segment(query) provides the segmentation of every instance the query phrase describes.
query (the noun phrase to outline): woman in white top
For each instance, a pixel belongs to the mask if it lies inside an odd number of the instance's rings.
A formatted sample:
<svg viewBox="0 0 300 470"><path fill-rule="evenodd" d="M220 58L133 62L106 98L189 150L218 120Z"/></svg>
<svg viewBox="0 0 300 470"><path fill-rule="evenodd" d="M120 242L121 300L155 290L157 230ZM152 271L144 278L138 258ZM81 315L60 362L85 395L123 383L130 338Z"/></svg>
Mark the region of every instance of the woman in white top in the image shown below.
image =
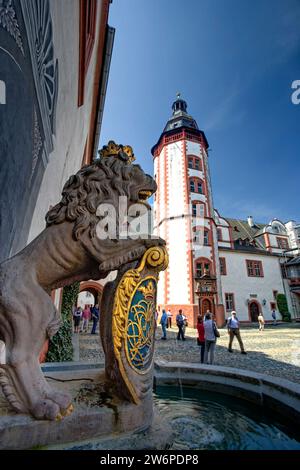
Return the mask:
<svg viewBox="0 0 300 470"><path fill-rule="evenodd" d="M259 327L259 331L263 331L264 329L264 327L265 321L262 313L260 312L258 316Z"/></svg>

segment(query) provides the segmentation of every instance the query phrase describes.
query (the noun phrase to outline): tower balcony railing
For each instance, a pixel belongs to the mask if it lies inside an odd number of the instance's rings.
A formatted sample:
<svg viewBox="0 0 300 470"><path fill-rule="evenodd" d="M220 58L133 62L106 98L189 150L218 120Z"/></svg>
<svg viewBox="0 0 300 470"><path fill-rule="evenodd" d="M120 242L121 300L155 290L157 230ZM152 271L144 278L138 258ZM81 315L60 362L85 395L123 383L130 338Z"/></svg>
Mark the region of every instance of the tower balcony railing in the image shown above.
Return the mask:
<svg viewBox="0 0 300 470"><path fill-rule="evenodd" d="M184 136L184 132L183 132L170 136L164 138L164 142L165 144L179 140L181 140Z"/></svg>
<svg viewBox="0 0 300 470"><path fill-rule="evenodd" d="M185 139L203 144L204 144L203 136L194 134L183 129L182 131L175 134L164 136L157 147L156 148L154 153L154 157L157 157L160 153L164 145L180 140Z"/></svg>

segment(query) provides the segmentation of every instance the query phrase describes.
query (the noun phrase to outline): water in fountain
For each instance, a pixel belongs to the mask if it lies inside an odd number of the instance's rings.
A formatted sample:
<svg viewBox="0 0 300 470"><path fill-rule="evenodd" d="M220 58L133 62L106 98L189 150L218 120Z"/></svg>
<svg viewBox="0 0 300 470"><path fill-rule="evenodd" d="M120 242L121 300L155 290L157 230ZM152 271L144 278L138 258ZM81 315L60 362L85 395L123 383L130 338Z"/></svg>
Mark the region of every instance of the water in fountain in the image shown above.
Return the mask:
<svg viewBox="0 0 300 470"><path fill-rule="evenodd" d="M231 450L294 449L300 449L300 436L299 432L276 418L261 407L259 403L255 405L232 397L210 392L204 392L196 389L169 387L157 387L155 401L161 414L175 432L172 449L227 449Z"/></svg>

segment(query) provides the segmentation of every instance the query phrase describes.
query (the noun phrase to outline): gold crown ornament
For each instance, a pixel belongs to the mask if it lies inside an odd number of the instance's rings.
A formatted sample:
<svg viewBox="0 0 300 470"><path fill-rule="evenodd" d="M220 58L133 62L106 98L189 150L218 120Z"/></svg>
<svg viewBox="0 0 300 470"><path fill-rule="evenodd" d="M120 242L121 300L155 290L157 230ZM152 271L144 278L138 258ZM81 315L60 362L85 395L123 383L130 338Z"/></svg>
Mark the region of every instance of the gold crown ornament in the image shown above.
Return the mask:
<svg viewBox="0 0 300 470"><path fill-rule="evenodd" d="M156 290L155 289L153 282L149 282L147 286L141 286L138 290L142 292L142 293L146 299L153 299L155 295Z"/></svg>
<svg viewBox="0 0 300 470"><path fill-rule="evenodd" d="M135 162L135 158L132 147L128 145L119 145L117 144L113 141L109 141L108 144L103 146L99 153L100 158L104 158L114 156L119 158L130 163Z"/></svg>

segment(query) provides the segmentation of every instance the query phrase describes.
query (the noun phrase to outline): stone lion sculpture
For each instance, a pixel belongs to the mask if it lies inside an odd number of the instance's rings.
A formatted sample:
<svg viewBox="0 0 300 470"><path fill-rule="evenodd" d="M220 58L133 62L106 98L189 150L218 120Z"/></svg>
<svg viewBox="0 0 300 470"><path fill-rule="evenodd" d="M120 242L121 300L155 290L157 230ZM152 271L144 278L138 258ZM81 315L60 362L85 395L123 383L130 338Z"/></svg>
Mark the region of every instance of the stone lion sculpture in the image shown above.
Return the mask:
<svg viewBox="0 0 300 470"><path fill-rule="evenodd" d="M68 180L63 189L61 201L46 213L46 227L39 236L14 257L3 262L0 266L0 339L6 344L6 353L5 364L0 364L0 382L5 397L15 410L22 413L30 413L34 418L51 420L60 419L72 411L71 398L68 394L56 391L49 386L42 373L38 359L39 354L46 339L52 337L60 327L60 316L53 303L50 296L52 290L79 281L105 278L110 271L119 269L123 265L140 258L150 246L164 244L163 240L146 238L130 239L99 239L96 230L99 219L97 212L99 205L106 202L112 204L118 214L119 196L127 196L129 205L144 201L156 191L156 184L152 177L144 173L140 166L132 163L134 157L130 147L117 146L114 142L109 142L102 152L101 158L90 165L85 166Z"/></svg>

